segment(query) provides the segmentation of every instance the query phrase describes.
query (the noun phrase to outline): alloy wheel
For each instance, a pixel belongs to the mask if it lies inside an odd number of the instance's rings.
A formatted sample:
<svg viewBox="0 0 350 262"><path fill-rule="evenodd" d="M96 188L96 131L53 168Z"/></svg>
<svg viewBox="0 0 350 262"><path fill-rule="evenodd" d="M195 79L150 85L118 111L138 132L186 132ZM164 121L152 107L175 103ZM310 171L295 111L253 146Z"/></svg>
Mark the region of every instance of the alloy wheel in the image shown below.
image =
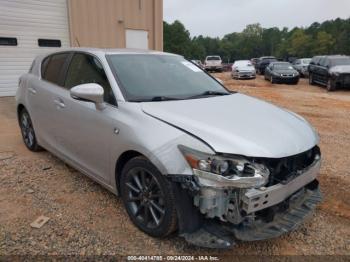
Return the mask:
<svg viewBox="0 0 350 262"><path fill-rule="evenodd" d="M127 193L126 200L126 204L132 216L140 223L147 228L152 229L157 228L162 222L164 218L165 212L165 205L164 194L158 181L156 177L145 169L143 168L133 168L127 173L126 188Z"/></svg>
<svg viewBox="0 0 350 262"><path fill-rule="evenodd" d="M21 126L21 130L24 141L27 146L27 147L31 148L34 146L35 140L35 135L32 123L28 113L25 110L21 115L20 122Z"/></svg>

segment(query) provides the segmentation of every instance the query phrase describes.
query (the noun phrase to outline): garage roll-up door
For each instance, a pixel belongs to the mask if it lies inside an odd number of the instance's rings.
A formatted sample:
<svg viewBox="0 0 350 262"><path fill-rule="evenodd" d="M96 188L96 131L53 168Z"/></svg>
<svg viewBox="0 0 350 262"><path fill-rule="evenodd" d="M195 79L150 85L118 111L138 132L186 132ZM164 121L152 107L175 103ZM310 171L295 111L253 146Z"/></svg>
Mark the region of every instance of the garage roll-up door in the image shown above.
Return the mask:
<svg viewBox="0 0 350 262"><path fill-rule="evenodd" d="M67 0L0 0L0 96L14 96L18 85L18 79L21 74L28 72L34 57L39 54L70 46L67 4Z"/></svg>

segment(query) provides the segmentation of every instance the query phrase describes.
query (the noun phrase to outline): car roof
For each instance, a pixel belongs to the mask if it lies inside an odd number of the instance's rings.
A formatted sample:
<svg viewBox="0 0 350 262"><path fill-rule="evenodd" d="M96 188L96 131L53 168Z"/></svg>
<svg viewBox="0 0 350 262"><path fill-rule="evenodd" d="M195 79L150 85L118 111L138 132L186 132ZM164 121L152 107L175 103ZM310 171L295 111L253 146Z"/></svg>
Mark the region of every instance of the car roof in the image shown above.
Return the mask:
<svg viewBox="0 0 350 262"><path fill-rule="evenodd" d="M46 56L52 54L64 52L85 52L97 55L104 55L123 54L144 54L165 55L170 55L179 56L175 54L158 51L153 50L133 49L128 48L120 49L112 49L92 48L74 47L72 48L68 48L56 50L54 52L50 52L46 54Z"/></svg>

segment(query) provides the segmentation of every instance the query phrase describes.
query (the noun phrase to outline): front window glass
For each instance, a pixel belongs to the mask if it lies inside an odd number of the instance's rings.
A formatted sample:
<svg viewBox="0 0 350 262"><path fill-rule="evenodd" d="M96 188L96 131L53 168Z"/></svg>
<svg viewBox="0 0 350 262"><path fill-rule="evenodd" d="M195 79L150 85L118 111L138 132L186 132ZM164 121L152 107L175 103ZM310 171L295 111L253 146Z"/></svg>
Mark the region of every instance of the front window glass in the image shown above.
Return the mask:
<svg viewBox="0 0 350 262"><path fill-rule="evenodd" d="M116 101L113 92L101 63L94 57L83 53L79 53L74 55L69 68L66 79L65 83L65 87L68 89L81 84L91 83L95 83L101 85L104 90L104 101L112 105L116 105Z"/></svg>
<svg viewBox="0 0 350 262"><path fill-rule="evenodd" d="M132 101L150 101L157 97L164 97L176 99L188 99L192 96L200 95L205 92L220 92L226 94L230 93L216 81L196 66L179 56L165 55L119 54L121 55L111 55L107 56L111 67L115 72L122 87L127 100Z"/></svg>

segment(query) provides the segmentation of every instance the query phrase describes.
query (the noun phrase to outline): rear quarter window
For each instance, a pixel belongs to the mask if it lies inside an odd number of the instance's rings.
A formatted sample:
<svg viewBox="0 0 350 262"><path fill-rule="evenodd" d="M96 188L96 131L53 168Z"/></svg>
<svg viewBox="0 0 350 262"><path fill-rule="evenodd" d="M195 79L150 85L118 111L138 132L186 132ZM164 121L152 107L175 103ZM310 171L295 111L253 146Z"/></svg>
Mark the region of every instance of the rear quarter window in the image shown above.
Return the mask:
<svg viewBox="0 0 350 262"><path fill-rule="evenodd" d="M59 54L55 54L48 57L43 61L41 71L42 75L42 79L43 79L49 82L62 86L63 84L63 79L62 75L63 69L66 63L67 59L69 55L68 53L61 53Z"/></svg>

